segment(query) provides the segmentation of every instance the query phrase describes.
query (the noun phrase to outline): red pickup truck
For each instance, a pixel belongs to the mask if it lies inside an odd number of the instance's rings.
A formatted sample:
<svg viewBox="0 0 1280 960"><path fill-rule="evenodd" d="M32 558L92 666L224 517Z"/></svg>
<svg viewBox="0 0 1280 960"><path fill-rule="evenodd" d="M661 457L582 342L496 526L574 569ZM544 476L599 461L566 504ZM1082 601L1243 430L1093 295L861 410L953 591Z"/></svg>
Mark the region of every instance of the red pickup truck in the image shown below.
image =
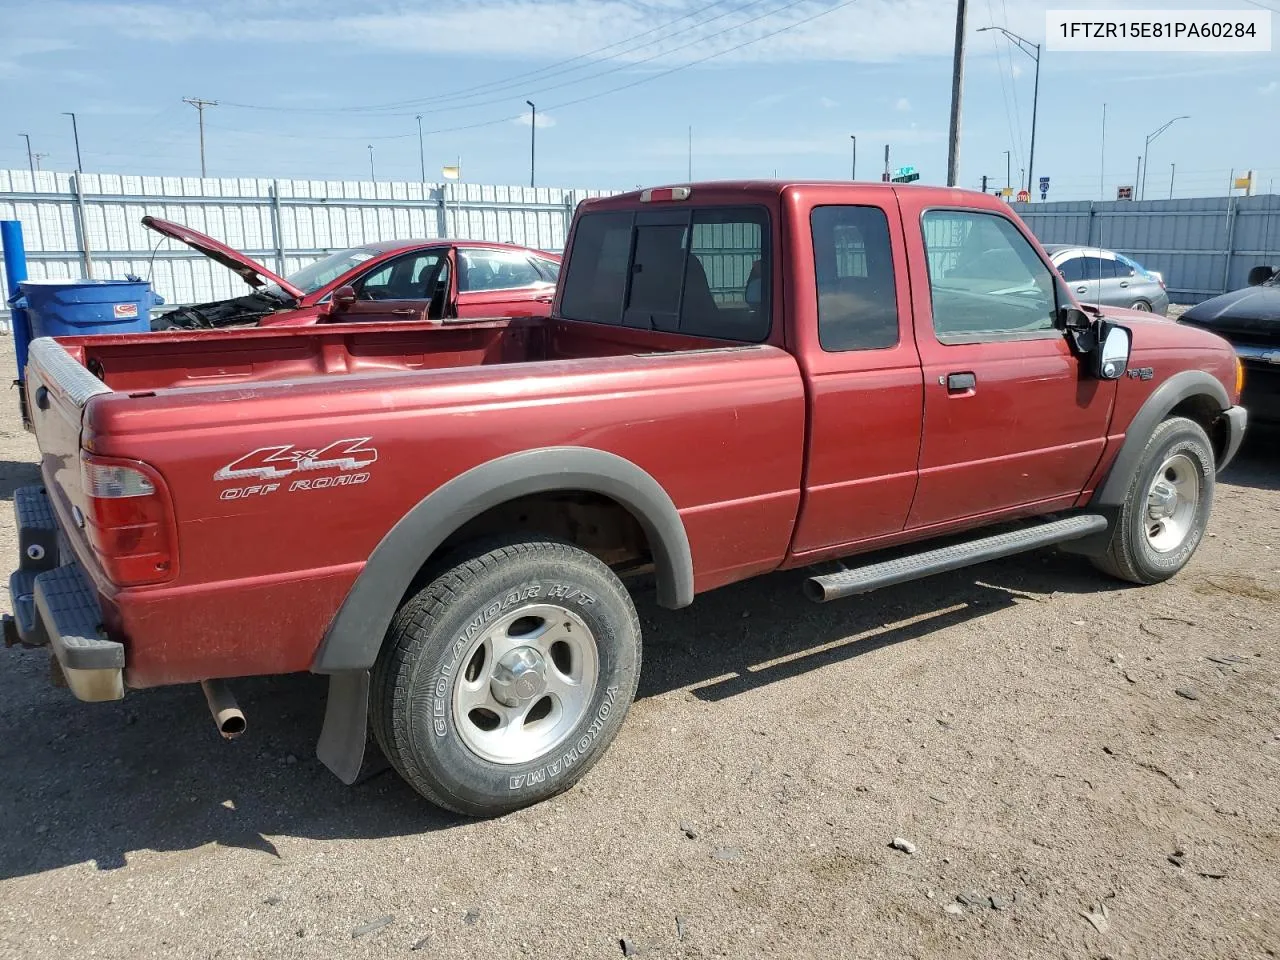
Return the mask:
<svg viewBox="0 0 1280 960"><path fill-rule="evenodd" d="M636 689L642 635L624 579L651 571L661 605L683 608L702 592L778 569L810 567L809 598L824 601L1055 543L1136 584L1165 580L1187 564L1206 529L1216 476L1242 442L1241 368L1229 344L1211 333L1120 310L1106 316L1079 309L1035 239L1002 201L969 191L883 184L738 182L653 189L584 203L576 215L552 315L449 326L381 323L35 341L26 380L45 482L15 494L22 557L11 582L18 637L49 645L73 692L83 700L119 699L127 689L201 681L226 733L244 729L224 678L311 670L331 677L318 756L348 783L357 779L371 734L392 765L428 800L471 815L498 814L557 794L588 771L616 733Z"/></svg>

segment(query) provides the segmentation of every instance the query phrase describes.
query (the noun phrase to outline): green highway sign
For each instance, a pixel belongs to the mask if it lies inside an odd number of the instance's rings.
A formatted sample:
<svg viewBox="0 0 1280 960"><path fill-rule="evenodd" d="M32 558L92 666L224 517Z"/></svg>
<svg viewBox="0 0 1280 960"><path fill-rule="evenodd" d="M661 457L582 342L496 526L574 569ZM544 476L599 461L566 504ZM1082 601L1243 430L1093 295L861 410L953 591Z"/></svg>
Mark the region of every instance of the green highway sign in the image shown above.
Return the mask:
<svg viewBox="0 0 1280 960"><path fill-rule="evenodd" d="M916 181L920 179L920 174L912 170L911 172L893 177L891 182L900 183L907 183Z"/></svg>

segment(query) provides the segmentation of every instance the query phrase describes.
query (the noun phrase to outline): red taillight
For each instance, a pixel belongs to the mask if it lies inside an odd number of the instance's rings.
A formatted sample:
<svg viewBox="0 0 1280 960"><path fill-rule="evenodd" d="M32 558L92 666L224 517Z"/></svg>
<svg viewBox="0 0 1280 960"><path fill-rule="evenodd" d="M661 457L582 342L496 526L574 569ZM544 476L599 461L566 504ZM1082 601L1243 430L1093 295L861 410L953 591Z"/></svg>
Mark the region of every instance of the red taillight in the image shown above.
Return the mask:
<svg viewBox="0 0 1280 960"><path fill-rule="evenodd" d="M168 495L162 480L149 466L136 461L116 460L84 454L81 459L82 487L86 498L85 533L108 579L121 587L157 583L170 579L175 575L174 536Z"/></svg>

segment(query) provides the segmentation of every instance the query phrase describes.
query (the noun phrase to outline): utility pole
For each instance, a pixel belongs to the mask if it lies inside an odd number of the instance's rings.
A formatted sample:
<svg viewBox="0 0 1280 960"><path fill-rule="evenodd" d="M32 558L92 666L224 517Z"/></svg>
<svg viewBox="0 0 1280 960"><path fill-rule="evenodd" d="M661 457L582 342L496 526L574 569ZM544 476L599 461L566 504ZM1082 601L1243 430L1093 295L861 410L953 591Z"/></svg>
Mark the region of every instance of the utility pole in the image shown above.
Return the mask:
<svg viewBox="0 0 1280 960"><path fill-rule="evenodd" d="M688 181L692 182L692 126L689 124L688 131L688 160L687 177Z"/></svg>
<svg viewBox="0 0 1280 960"><path fill-rule="evenodd" d="M1176 171L1176 163L1171 163L1171 171L1169 195L1169 199L1173 200L1174 183L1174 179Z"/></svg>
<svg viewBox="0 0 1280 960"><path fill-rule="evenodd" d="M374 148L371 144L366 146L369 153L369 157L371 181L376 181L374 162Z"/></svg>
<svg viewBox="0 0 1280 960"><path fill-rule="evenodd" d="M418 132L420 163L420 174L421 182L426 182L425 173L425 164L423 143L422 120L422 114L416 115Z"/></svg>
<svg viewBox="0 0 1280 960"><path fill-rule="evenodd" d="M207 174L205 158L205 144L203 114L205 107L218 105L218 101L207 100L200 98L182 98L184 102L196 107L199 117L200 154L201 166L201 177L205 178Z"/></svg>
<svg viewBox="0 0 1280 960"><path fill-rule="evenodd" d="M76 152L77 164L76 169L77 173L83 172L82 169L81 155L76 117L75 112L65 112L64 110L63 115L68 115L71 119Z"/></svg>
<svg viewBox="0 0 1280 960"><path fill-rule="evenodd" d="M1181 119L1190 119L1185 114L1172 119L1147 136L1144 147L1143 160L1141 194L1141 199L1145 199L1145 183L1148 166L1146 159L1149 154L1149 147L1151 143L1174 123Z"/></svg>
<svg viewBox="0 0 1280 960"><path fill-rule="evenodd" d="M33 155L36 172L41 171L41 161L48 158L51 154L37 152Z"/></svg>
<svg viewBox="0 0 1280 960"><path fill-rule="evenodd" d="M26 146L28 157L29 167L34 183L35 167L29 134L23 133L18 135L22 137L26 140Z"/></svg>
<svg viewBox="0 0 1280 960"><path fill-rule="evenodd" d="M852 149L851 172L851 180L856 180L856 162L857 156L856 135L851 135Z"/></svg>
<svg viewBox="0 0 1280 960"><path fill-rule="evenodd" d="M977 31L997 30L1004 34L1012 43L1035 61L1035 73L1030 145L1024 188L1030 192L1030 185L1034 177L1034 162L1038 106L1038 91L1041 56L1041 45L1033 43L1003 27L992 26L981 28Z"/></svg>
<svg viewBox="0 0 1280 960"><path fill-rule="evenodd" d="M1106 111L1107 105L1104 101L1102 112L1102 130L1100 160L1100 191L1099 200L1105 200L1105 149L1106 127Z"/></svg>
<svg viewBox="0 0 1280 960"><path fill-rule="evenodd" d="M965 31L967 14L967 0L957 0L957 10L953 62L953 74L948 153L947 182L948 187L956 187L958 180L960 127L961 121L961 104L963 81Z"/></svg>
<svg viewBox="0 0 1280 960"><path fill-rule="evenodd" d="M1006 190L1011 189L1011 151L1004 151L1006 158Z"/></svg>
<svg viewBox="0 0 1280 960"><path fill-rule="evenodd" d="M535 187L536 153L536 105L530 100L526 100L527 105L531 107L531 125L530 182L531 188Z"/></svg>
<svg viewBox="0 0 1280 960"><path fill-rule="evenodd" d="M1138 185L1141 179L1142 174L1143 160L1142 154L1137 157L1137 166L1133 188L1134 192L1138 190Z"/></svg>
<svg viewBox="0 0 1280 960"><path fill-rule="evenodd" d="M981 187L982 192L985 194L987 193L988 185L988 175L983 175L981 179L982 180Z"/></svg>
<svg viewBox="0 0 1280 960"><path fill-rule="evenodd" d="M884 148L884 163L883 180L886 182L890 181L890 145L886 144Z"/></svg>

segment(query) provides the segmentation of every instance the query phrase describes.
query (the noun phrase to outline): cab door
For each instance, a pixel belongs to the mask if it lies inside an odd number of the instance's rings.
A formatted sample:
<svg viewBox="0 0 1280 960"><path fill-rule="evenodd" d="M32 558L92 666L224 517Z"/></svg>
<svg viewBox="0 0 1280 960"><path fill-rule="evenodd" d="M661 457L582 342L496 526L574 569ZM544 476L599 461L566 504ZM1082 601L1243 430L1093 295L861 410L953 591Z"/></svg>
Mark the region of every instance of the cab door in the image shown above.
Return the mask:
<svg viewBox="0 0 1280 960"><path fill-rule="evenodd" d="M916 487L923 400L920 357L914 340L907 257L895 198L889 191L869 193L867 202L856 204L825 204L830 192L809 194L804 187L792 188L791 225L786 278L791 285L793 350L804 374L809 397L809 427L801 507L791 547L794 559L840 554L839 547L900 533L905 525Z"/></svg>
<svg viewBox="0 0 1280 960"><path fill-rule="evenodd" d="M1102 453L1117 385L1093 379L1057 324L1057 306L1070 300L1041 252L1010 216L996 209L929 207L908 189L900 192L911 257L917 343L923 367L924 415L919 485L907 524L912 529L958 520L998 520L1002 516L1068 507L1085 486Z"/></svg>

